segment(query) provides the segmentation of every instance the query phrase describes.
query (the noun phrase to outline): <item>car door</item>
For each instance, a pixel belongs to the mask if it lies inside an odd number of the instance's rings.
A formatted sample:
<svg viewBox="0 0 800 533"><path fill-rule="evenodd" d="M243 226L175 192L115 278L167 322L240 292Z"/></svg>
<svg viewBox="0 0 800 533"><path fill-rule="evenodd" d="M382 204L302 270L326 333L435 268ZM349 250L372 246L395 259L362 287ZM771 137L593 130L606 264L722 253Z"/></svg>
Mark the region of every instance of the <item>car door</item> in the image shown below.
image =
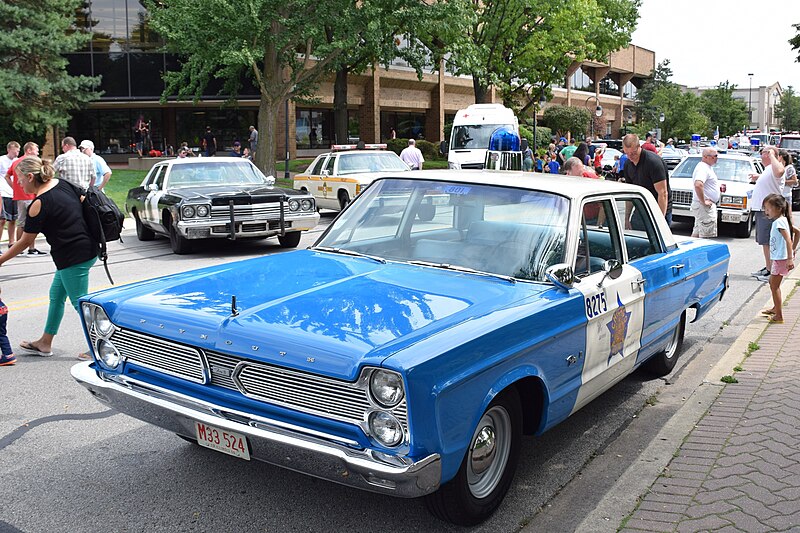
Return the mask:
<svg viewBox="0 0 800 533"><path fill-rule="evenodd" d="M627 262L641 273L641 279L644 297L644 318L642 326L641 343L642 348L638 357L638 362L642 362L665 346L678 323L685 306L691 283L682 283L690 274L691 265L680 260L680 255L675 251L666 249L653 216L662 216L660 212L653 212L642 197L632 196L626 198L622 197L616 199L618 212L629 212L629 222L623 225L623 241Z"/></svg>
<svg viewBox="0 0 800 533"><path fill-rule="evenodd" d="M163 186L165 177L168 167L167 165L159 165L154 170L153 178L147 186L150 189L145 200L145 219L150 227L164 232L163 224L161 223L160 210L158 204L160 198L164 195Z"/></svg>
<svg viewBox="0 0 800 533"><path fill-rule="evenodd" d="M584 356L580 387L573 412L589 402L631 372L635 364L640 345L644 312L644 293L642 287L642 274L635 266L626 263L621 241L620 218L616 212L617 206L611 198L586 200L582 206L580 232L574 266L578 282L574 286L583 295L586 324L586 352ZM619 269L610 274L604 267L607 261L616 262Z"/></svg>

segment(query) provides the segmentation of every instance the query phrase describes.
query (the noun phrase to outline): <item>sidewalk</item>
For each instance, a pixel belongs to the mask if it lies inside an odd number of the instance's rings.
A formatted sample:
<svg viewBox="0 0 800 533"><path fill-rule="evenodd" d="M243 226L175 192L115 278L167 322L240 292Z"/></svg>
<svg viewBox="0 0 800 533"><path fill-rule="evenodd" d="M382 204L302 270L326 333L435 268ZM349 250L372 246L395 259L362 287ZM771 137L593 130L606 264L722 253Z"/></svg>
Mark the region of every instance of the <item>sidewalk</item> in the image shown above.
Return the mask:
<svg viewBox="0 0 800 533"><path fill-rule="evenodd" d="M784 324L767 325L765 318L755 318L751 325L764 333L756 340L758 348L742 362L740 371L728 370L739 382L724 386L705 414L689 433L665 469L652 485L630 517L619 526L622 532L769 531L800 531L800 373L800 290L784 304ZM781 286L785 297L793 292L797 278L794 273Z"/></svg>

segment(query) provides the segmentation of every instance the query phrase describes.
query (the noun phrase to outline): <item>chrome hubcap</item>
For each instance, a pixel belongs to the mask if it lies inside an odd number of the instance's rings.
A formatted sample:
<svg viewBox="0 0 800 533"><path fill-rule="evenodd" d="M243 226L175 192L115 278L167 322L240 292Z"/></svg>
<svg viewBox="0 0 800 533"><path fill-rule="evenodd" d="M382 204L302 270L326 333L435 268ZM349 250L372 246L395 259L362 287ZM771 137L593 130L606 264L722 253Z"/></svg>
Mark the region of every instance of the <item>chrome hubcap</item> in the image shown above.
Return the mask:
<svg viewBox="0 0 800 533"><path fill-rule="evenodd" d="M496 442L496 438L495 433L492 427L486 426L480 430L477 437L474 442L471 459L473 472L477 474L482 474L490 467L494 458Z"/></svg>
<svg viewBox="0 0 800 533"><path fill-rule="evenodd" d="M510 456L512 432L511 419L506 409L501 406L495 406L488 410L480 420L471 441L467 459L467 480L470 492L476 498L487 498L495 489L501 480Z"/></svg>

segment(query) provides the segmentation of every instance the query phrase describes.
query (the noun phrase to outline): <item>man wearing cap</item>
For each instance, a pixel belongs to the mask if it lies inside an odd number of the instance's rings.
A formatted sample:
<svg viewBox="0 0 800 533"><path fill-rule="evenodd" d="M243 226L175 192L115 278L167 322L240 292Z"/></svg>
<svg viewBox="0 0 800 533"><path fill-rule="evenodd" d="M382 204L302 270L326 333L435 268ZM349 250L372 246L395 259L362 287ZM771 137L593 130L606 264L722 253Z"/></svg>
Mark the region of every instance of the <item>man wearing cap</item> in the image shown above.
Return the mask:
<svg viewBox="0 0 800 533"><path fill-rule="evenodd" d="M112 173L111 169L103 158L94 153L94 145L92 141L88 140L83 140L79 146L79 150L85 155L89 156L94 164L95 178L93 183L97 188L102 190L104 186L108 183Z"/></svg>
<svg viewBox="0 0 800 533"><path fill-rule="evenodd" d="M63 139L61 145L63 153L58 156L53 165L58 174L58 179L63 179L84 190L95 181L95 168L92 159L77 149L77 144L74 138L68 136Z"/></svg>
<svg viewBox="0 0 800 533"><path fill-rule="evenodd" d="M229 154L230 157L240 157L242 156L241 149L241 143L238 141L233 142L233 146L232 150Z"/></svg>

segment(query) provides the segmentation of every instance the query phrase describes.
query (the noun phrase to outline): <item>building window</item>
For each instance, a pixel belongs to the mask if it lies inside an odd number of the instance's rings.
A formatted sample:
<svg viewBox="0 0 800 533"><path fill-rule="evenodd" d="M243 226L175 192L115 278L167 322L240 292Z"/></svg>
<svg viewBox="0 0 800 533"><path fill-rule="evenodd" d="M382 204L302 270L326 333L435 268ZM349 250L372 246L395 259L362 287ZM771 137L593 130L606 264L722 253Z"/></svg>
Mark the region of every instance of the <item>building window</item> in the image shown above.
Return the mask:
<svg viewBox="0 0 800 533"><path fill-rule="evenodd" d="M611 78L607 76L600 81L599 90L601 94L613 95L614 96L619 96L619 86L616 81Z"/></svg>
<svg viewBox="0 0 800 533"><path fill-rule="evenodd" d="M159 98L164 89L164 84L162 79L162 75L164 68L164 57L162 53L130 53L131 96L142 97L151 97L153 100Z"/></svg>
<svg viewBox="0 0 800 533"><path fill-rule="evenodd" d="M404 138L425 139L425 114L381 111L381 137L388 138L391 128L395 129L397 138Z"/></svg>
<svg viewBox="0 0 800 533"><path fill-rule="evenodd" d="M571 77L571 89L580 91L595 92L594 84L586 73L579 67L573 74Z"/></svg>
<svg viewBox="0 0 800 533"><path fill-rule="evenodd" d="M334 136L334 119L332 110L324 109L296 108L296 114L295 137L297 149L309 149L330 148Z"/></svg>
<svg viewBox="0 0 800 533"><path fill-rule="evenodd" d="M633 81L628 81L624 86L623 93L623 97L632 99L636 97L637 91L637 87L631 82Z"/></svg>
<svg viewBox="0 0 800 533"><path fill-rule="evenodd" d="M176 109L175 114L175 141L178 146L183 142L187 142L190 147L200 148L202 139L206 126L210 126L217 142L217 155L225 155L232 150L234 141L238 141L244 146L248 145L247 140L249 136L249 125L257 125L257 110L228 108L224 109L214 108L191 108L187 109Z"/></svg>

